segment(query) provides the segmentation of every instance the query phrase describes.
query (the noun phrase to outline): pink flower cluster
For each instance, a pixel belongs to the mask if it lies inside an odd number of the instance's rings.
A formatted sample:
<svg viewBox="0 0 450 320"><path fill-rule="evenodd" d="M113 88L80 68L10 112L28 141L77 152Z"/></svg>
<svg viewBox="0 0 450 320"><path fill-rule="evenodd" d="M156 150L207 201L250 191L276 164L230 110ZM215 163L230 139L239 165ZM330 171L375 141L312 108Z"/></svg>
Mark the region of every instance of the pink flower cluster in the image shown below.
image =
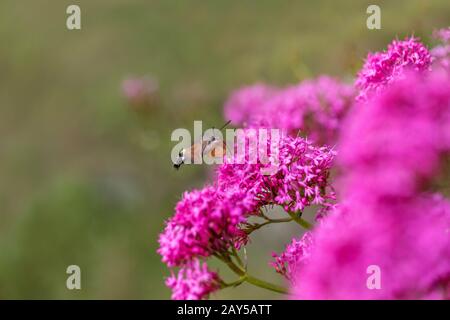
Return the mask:
<svg viewBox="0 0 450 320"><path fill-rule="evenodd" d="M360 193L367 202L370 195L387 195L404 196L414 194L425 187L431 178L438 174L441 162L441 155L450 150L450 78L448 74L436 71L431 73L422 74L416 73L408 73L403 80L395 82L382 93L366 104L356 107L345 123L346 130L342 133L339 158L346 187L340 190L354 196Z"/></svg>
<svg viewBox="0 0 450 320"><path fill-rule="evenodd" d="M239 239L246 239L246 235L238 226L246 220L247 213L252 209L249 195L237 189L226 193L219 191L215 186L208 186L203 189L184 193L182 200L177 204L174 216L167 221L165 229L160 235L159 240L160 247L157 252L162 256L162 260L170 267L180 266L177 276L173 275L166 281L167 286L172 289L172 299L203 299L218 288L219 278L216 273L208 271L206 264L201 265L197 258L208 257L215 253L220 253L225 251Z"/></svg>
<svg viewBox="0 0 450 320"><path fill-rule="evenodd" d="M172 291L172 300L200 300L208 297L212 293L220 288L220 279L217 273L210 271L205 263L202 264L199 260L195 260L187 265L183 266L179 271L178 275L173 274L168 278L166 280L166 284Z"/></svg>
<svg viewBox="0 0 450 320"><path fill-rule="evenodd" d="M207 257L216 252L220 252L227 249L234 238L240 235L238 225L245 221L245 217L248 209L246 200L247 196L244 192L237 191L228 193L218 192L215 187L205 187L204 189L187 192L183 195L183 199L178 203L175 210L175 214L166 224L164 232L160 235L159 240L160 247L157 252L162 255L162 259L169 267L180 266L198 257Z"/></svg>
<svg viewBox="0 0 450 320"><path fill-rule="evenodd" d="M443 72L426 73L406 73L403 79L397 81L378 93L374 98L354 111L349 117L341 137L339 163L342 174L339 185L343 204L337 211L328 215L314 232L314 247L307 264L301 264L292 289L292 297L302 299L435 299L450 298L450 203L439 194L431 195L427 192L434 179L438 176L450 149L450 77ZM367 268L373 265L380 268L381 288L371 289L368 283Z"/></svg>
<svg viewBox="0 0 450 320"><path fill-rule="evenodd" d="M411 37L403 41L395 40L389 45L387 51L383 52L369 53L362 69L359 73L355 83L356 87L361 90L357 98L359 100L364 100L404 74L404 72L410 70L419 71L428 70L431 63L431 56L426 47L415 38Z"/></svg>
<svg viewBox="0 0 450 320"><path fill-rule="evenodd" d="M328 147L316 147L301 137L282 136L277 146L279 152L276 158L270 151L267 156L268 163L259 162L254 164L248 163L249 154L256 151L248 146L243 160L248 160L240 165L236 163L236 158L218 167L215 185L185 193L176 207L174 216L167 221L165 229L159 238L160 247L158 251L164 261L170 268L182 266L178 277L182 280L185 276L185 267L191 268L191 263L199 258L224 253L232 246L239 248L247 243L248 237L246 226L247 218L251 215L258 215L263 205L281 205L289 212L297 212L312 204L327 205L334 199L334 194L329 186L329 173L335 153ZM247 139L254 131L249 129L244 131ZM175 288L171 279L171 289ZM240 153L234 157L243 157ZM269 139L268 146L272 145Z"/></svg>
<svg viewBox="0 0 450 320"><path fill-rule="evenodd" d="M345 115L353 101L354 91L352 87L330 77L322 76L315 80L308 80L286 88L277 90L267 86L259 85L244 88L233 93L225 105L225 116L232 120L235 125L246 125L250 127L264 127L284 129L296 136L298 131L316 143L326 143L330 144L334 142L340 125L340 121Z"/></svg>
<svg viewBox="0 0 450 320"><path fill-rule="evenodd" d="M254 113L260 112L261 106L274 95L275 95L278 89L262 84L256 84L242 88L232 93L224 105L224 114L225 118L231 120L234 125L246 125L248 121L252 118Z"/></svg>
<svg viewBox="0 0 450 320"><path fill-rule="evenodd" d="M433 37L440 40L445 43L449 43L450 41L450 27L446 27L448 28L444 28L437 30L436 29L433 33Z"/></svg>
<svg viewBox="0 0 450 320"><path fill-rule="evenodd" d="M269 155L269 161L266 165L262 163L254 164L245 164L226 163L219 167L217 177L217 183L220 190L240 190L252 196L255 201L257 208L266 205L279 205L289 212L303 211L304 208L313 204L322 205L329 205L334 199L334 193L329 184L329 174L336 152L328 147L316 147L310 142L302 138L285 135L280 140L278 151L278 163Z"/></svg>
<svg viewBox="0 0 450 320"><path fill-rule="evenodd" d="M276 260L270 263L270 265L275 268L276 272L282 275L291 282L295 281L295 277L297 274L298 270L302 265L306 263L309 257L312 245L313 238L310 232L306 232L300 239L293 238L290 244L287 245L285 251L279 255L273 252L272 257Z"/></svg>
<svg viewBox="0 0 450 320"><path fill-rule="evenodd" d="M419 197L404 201L380 201L374 204L351 202L349 211L339 215L330 215L318 229L314 231L314 251L310 254L308 263L301 265L297 273L292 291L292 298L297 299L433 299L450 298L450 243L449 238L450 216L450 203L442 198ZM370 266L377 266L380 271L380 289L372 288L368 285Z"/></svg>
<svg viewBox="0 0 450 320"><path fill-rule="evenodd" d="M290 214L303 212L309 206L318 205L315 228L290 242L281 254L274 254L270 265L290 283L292 299L450 299L450 201L438 192L443 183L448 184L450 141L450 73L448 67L450 28L435 32L445 45L433 49L432 54L415 38L392 42L386 51L369 54L353 88L326 76L283 89L277 89L260 84L234 92L225 105L225 115L236 124L244 124L245 151L226 158L224 163L217 168L213 184L184 194L159 239L160 247L158 251L169 268L179 267L178 275L173 274L166 281L174 299L202 299L225 285L216 273L211 271L199 259L215 255L232 266L231 254L249 241L249 235L253 230L249 218L255 215L270 221L262 212L263 207L277 205ZM260 128L280 128L284 133L278 142L270 132L268 143L252 145L249 140L259 141ZM337 157L337 196L329 180ZM371 266L380 271L376 289L371 281ZM336 143L339 149L339 155L330 147L317 145L322 142ZM250 161L256 154L258 159L257 163ZM308 138L299 137L298 129Z"/></svg>

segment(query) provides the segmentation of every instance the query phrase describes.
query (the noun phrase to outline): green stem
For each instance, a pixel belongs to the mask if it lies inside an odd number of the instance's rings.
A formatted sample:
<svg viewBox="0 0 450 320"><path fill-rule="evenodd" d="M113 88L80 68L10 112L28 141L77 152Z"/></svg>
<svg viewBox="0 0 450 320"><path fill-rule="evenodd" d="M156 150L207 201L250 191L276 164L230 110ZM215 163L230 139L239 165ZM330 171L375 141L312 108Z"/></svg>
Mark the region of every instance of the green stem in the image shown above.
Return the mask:
<svg viewBox="0 0 450 320"><path fill-rule="evenodd" d="M226 283L222 281L221 284L221 288L235 287L241 284L245 281L245 277L243 277L239 278L239 279L235 281L230 283Z"/></svg>
<svg viewBox="0 0 450 320"><path fill-rule="evenodd" d="M231 259L229 255L222 255L216 254L215 256L220 260L226 264L234 273L242 277L246 275L246 271L240 267L235 264Z"/></svg>
<svg viewBox="0 0 450 320"><path fill-rule="evenodd" d="M311 230L313 227L313 225L307 221L301 218L297 213L293 212L288 212L288 213L292 218L292 219L304 228L308 230Z"/></svg>
<svg viewBox="0 0 450 320"><path fill-rule="evenodd" d="M267 221L266 224L269 223L278 223L289 222L293 220L290 218L283 218L277 219L271 218L264 214L265 213L261 210L260 209L261 218L262 218Z"/></svg>
<svg viewBox="0 0 450 320"><path fill-rule="evenodd" d="M294 219L290 218L276 219L265 218L266 221L262 223L251 225L251 227L247 234L249 234L257 230L266 225L272 224L275 223L283 223L292 221Z"/></svg>
<svg viewBox="0 0 450 320"><path fill-rule="evenodd" d="M233 263L229 256L219 255L215 255L218 259L227 264L230 269L241 278L235 282L239 284L245 281L259 287L279 293L287 294L288 290L282 287L265 281L254 277L250 275L244 270Z"/></svg>
<svg viewBox="0 0 450 320"><path fill-rule="evenodd" d="M252 276L248 275L246 279L245 280L250 283L256 286L270 290L276 292L284 294L288 294L288 290L282 287L265 281L260 279L258 279Z"/></svg>
<svg viewBox="0 0 450 320"><path fill-rule="evenodd" d="M272 223L280 223L289 222L293 220L292 218L282 218L278 219L269 219L268 221Z"/></svg>

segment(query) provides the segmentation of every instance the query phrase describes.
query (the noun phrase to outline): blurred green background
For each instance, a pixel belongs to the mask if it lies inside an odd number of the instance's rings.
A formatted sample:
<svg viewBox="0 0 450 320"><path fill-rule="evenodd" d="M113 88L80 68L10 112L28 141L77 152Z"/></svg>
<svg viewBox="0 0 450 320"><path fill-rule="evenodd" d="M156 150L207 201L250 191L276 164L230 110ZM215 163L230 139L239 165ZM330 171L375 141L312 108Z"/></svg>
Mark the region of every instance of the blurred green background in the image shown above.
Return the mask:
<svg viewBox="0 0 450 320"><path fill-rule="evenodd" d="M156 252L158 235L183 191L202 186L211 173L203 166L185 166L179 171L173 170L169 152L176 143L170 141L171 130L181 127L192 128L194 120L203 120L205 125L220 126L224 121L222 114L223 103L231 90L243 85L261 81L282 85L325 73L351 80L369 50L381 50L394 38L414 34L430 45L431 30L450 25L450 2L446 0L424 1L266 1L205 1L137 0L33 1L1 0L0 5L0 234L0 298L45 298L68 299L86 298L165 299L171 296L163 284L168 272ZM281 251L292 235L299 232L296 226L277 225L266 229L254 238L248 249L249 269L253 274L278 283L283 282L268 265L271 251ZM159 82L160 103L145 114L133 112L121 94L120 85L128 75L153 75ZM212 298L282 298L276 294L245 284L236 289L226 289ZM369 4L379 4L382 11L382 30L367 30L366 25L366 9ZM72 264L80 265L82 274L82 290L66 290L66 267ZM66 30L66 9L69 4L78 4L81 8L82 30Z"/></svg>

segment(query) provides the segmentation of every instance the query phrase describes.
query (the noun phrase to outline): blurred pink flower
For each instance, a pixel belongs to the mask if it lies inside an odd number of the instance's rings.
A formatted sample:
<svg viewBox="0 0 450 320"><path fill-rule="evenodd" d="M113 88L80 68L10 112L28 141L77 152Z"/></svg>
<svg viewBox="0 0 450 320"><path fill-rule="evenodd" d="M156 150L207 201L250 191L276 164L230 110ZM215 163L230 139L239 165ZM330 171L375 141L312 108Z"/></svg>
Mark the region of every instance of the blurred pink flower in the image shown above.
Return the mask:
<svg viewBox="0 0 450 320"><path fill-rule="evenodd" d="M296 136L298 131L309 139L320 144L326 143L331 145L335 141L341 120L353 102L353 87L330 77L322 76L314 80L308 80L286 88L277 90L260 85L242 89L231 96L225 106L225 114L237 124L246 124L249 128L266 127L283 129Z"/></svg>
<svg viewBox="0 0 450 320"><path fill-rule="evenodd" d="M448 28L437 30L432 34L436 39L440 40L441 44L435 47L431 50L431 54L433 58L433 67L441 68L450 72L450 26Z"/></svg>
<svg viewBox="0 0 450 320"><path fill-rule="evenodd" d="M448 287L450 283L450 203L439 197L413 197L406 201L400 199L396 201L380 201L374 204L352 202L344 214L330 215L314 233L314 249L306 264L301 264L292 289L292 299L427 299L432 297L440 299L450 298ZM369 289L367 282L369 276L367 268L374 265L380 268L380 289Z"/></svg>
<svg viewBox="0 0 450 320"><path fill-rule="evenodd" d="M448 45L440 45L435 47L431 50L431 54L433 57L433 66L441 67L445 70L450 70L450 44L446 44Z"/></svg>
<svg viewBox="0 0 450 320"><path fill-rule="evenodd" d="M254 114L260 112L262 104L276 93L277 89L263 84L254 84L256 85L247 86L233 92L225 103L224 108L224 115L227 120L231 120L233 125L245 125Z"/></svg>
<svg viewBox="0 0 450 320"><path fill-rule="evenodd" d="M410 73L406 74L404 79L395 82L367 104L356 107L346 120L339 145L339 164L343 174L343 182L339 186L345 197L359 195L367 201L372 197L381 195L398 196L408 196L422 190L439 171L442 155L450 150L450 75L438 71L424 74Z"/></svg>
<svg viewBox="0 0 450 320"><path fill-rule="evenodd" d="M152 77L145 76L143 77L130 77L126 79L122 82L122 93L127 100L130 105L135 108L140 110L144 110L144 108L152 107L158 101L159 87L158 82Z"/></svg>
<svg viewBox="0 0 450 320"><path fill-rule="evenodd" d="M433 33L433 37L445 43L446 43L450 42L450 27L446 27L448 28L444 28L437 30L436 29Z"/></svg>
<svg viewBox="0 0 450 320"><path fill-rule="evenodd" d="M345 123L340 145L339 167L342 175L340 182L341 205L325 216L313 234L314 246L307 264L300 264L293 289L293 298L306 299L381 299L450 298L448 290L450 279L450 203L440 195L431 196L426 193L431 182L437 176L450 148L450 79L446 73L432 72L428 73L406 73L403 79L397 80L366 104L354 110ZM366 281L369 276L366 271L372 264L381 268L381 289L368 289Z"/></svg>
<svg viewBox="0 0 450 320"><path fill-rule="evenodd" d="M316 143L321 144L333 144L336 140L342 119L352 104L353 100L353 88L330 77L322 76L314 80L306 80L297 85L287 88L266 102L261 113L255 113L254 123L263 123L270 127L284 129L293 134L296 135L298 131L304 136Z"/></svg>

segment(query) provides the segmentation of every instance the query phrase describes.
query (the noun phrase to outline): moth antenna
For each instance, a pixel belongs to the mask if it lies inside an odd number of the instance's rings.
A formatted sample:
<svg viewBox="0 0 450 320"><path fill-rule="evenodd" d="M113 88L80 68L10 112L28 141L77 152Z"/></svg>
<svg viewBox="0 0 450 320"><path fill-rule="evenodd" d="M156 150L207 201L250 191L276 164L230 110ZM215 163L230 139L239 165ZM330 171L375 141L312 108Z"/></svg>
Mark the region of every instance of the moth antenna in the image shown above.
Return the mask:
<svg viewBox="0 0 450 320"><path fill-rule="evenodd" d="M228 120L219 130L221 131L231 123L231 120Z"/></svg>

